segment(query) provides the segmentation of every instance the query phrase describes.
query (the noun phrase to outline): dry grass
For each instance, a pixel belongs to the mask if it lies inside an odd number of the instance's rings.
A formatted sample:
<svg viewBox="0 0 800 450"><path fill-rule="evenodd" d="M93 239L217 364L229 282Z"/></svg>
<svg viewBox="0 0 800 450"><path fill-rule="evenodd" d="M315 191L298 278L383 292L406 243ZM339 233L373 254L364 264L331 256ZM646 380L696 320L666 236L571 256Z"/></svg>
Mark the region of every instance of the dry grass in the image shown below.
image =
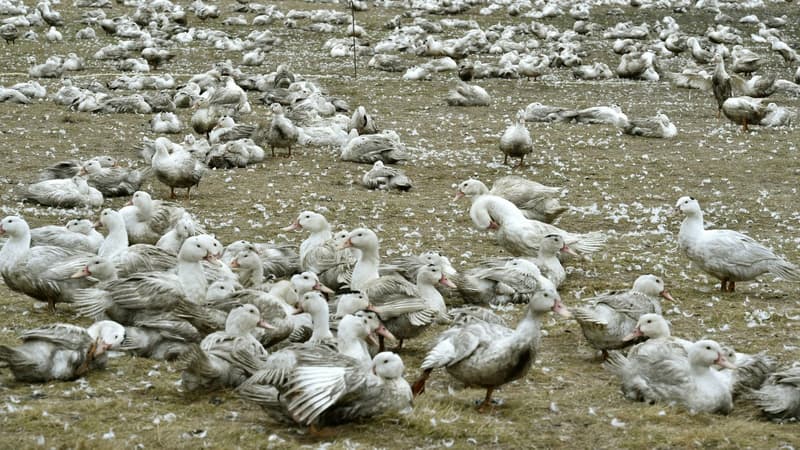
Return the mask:
<svg viewBox="0 0 800 450"><path fill-rule="evenodd" d="M561 293L568 306L598 291L628 287L639 274L653 272L663 276L678 305L669 315L675 335L691 338L708 336L746 351L767 350L783 363L798 360L798 286L765 278L724 296L676 250L677 219L665 215L680 195L698 196L710 224L741 230L777 249L791 260L800 261L796 180L800 131L793 129L758 129L748 134L724 120L716 120L711 93L676 89L665 83L642 83L613 80L601 83L574 82L568 70L554 71L549 81L487 80L479 82L495 99L489 108L462 109L445 106L444 97L454 75L440 74L425 82L402 82L398 75L361 68L359 80L352 80L349 59L331 59L320 45L330 36L273 25L271 30L286 41L269 56L264 72L287 60L297 72L319 81L330 93L373 111L382 128L395 129L416 154L406 169L417 184L410 193L366 192L356 183L367 167L339 161L335 149L301 148L292 160L277 158L251 168L207 173L197 196L184 204L225 242L238 238L299 242L304 235L279 232L303 209L321 209L331 222L347 228L363 225L379 229L383 255L438 249L450 256L457 268L469 268L482 258L504 254L488 234L472 229L464 203L451 203L454 184L472 175L488 181L513 172L566 190L565 202L578 208L565 214L558 224L571 231L606 230L613 236L606 250L591 261L574 264ZM764 422L753 408L740 401L731 416L693 415L666 405L647 406L628 402L618 393L616 380L602 370L574 321L549 320L540 355L529 375L495 394L505 403L486 415L475 413L472 402L484 392L460 389L446 374L436 373L410 415L338 427L331 448L405 447L562 448L774 448L797 443L797 425ZM224 391L187 398L176 389L179 376L172 364L125 356L112 360L107 371L90 374L83 382L30 385L15 382L6 370L0 374L0 415L5 445L75 448L162 447L317 447L322 443L297 430L272 423L259 409ZM39 168L56 161L108 153L138 162L133 146L149 133L148 116L74 114L48 100L25 106L0 104L0 179L8 181L1 200L4 214L19 213L36 226L96 212L48 210L18 203L10 192L13 185L34 179ZM529 167L516 171L499 164L498 138L518 109L533 101L576 108L617 102L630 116L649 116L662 109L677 125L680 135L670 142L623 136L610 127L560 124L528 124L537 145ZM87 58L90 68L79 75L82 83L115 70L89 57L112 39L102 35L97 43L74 42L78 9L59 8L70 20L62 30L66 42L55 44L20 42L0 48L3 86L23 80L29 54L41 62L50 54L74 51ZM0 344L14 343L22 330L54 321L80 322L66 306L53 317L29 299L1 287L0 292ZM183 50L178 59L158 70L187 75L208 69L211 61L242 58L197 44ZM417 375L417 367L438 330L432 330L402 351L409 380ZM376 43L386 32L379 26L402 10L374 8L357 16ZM610 42L594 38L586 42L587 61L598 59L616 67L617 57L610 53ZM697 12L674 16L686 32L702 33L714 15ZM750 11L729 11L736 18L752 12L760 17L790 13L796 6L788 3ZM653 23L671 11L626 9L630 21ZM499 12L484 18L474 10L467 15L485 26L521 21ZM243 38L251 27L226 27L218 20L192 25L219 28ZM276 5L283 11L334 6L290 1ZM769 70L789 79L792 72L772 53ZM607 8L595 8L592 19L608 26L623 18L605 15ZM748 328L751 313L758 309L770 312L770 318ZM147 188L160 198L169 192L156 182ZM572 26L568 18L547 20L561 29ZM107 14L132 13L132 9L116 5ZM267 114L265 106L257 104L252 121ZM798 99L776 98L777 103L797 107ZM48 93L56 92L59 81L48 81ZM785 35L797 36L800 28L794 23ZM113 199L105 206L120 207L125 199ZM685 58L666 62L675 71ZM227 15L234 1L220 2Z"/></svg>

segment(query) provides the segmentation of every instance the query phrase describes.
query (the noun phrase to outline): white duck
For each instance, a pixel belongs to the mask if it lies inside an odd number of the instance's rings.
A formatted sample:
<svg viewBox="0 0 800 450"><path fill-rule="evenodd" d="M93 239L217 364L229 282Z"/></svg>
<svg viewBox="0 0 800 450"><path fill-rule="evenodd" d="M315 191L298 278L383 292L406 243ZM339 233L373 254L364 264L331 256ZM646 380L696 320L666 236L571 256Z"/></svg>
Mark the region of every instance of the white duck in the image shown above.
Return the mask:
<svg viewBox="0 0 800 450"><path fill-rule="evenodd" d="M323 346L297 346L287 348L270 356L265 369L255 374L238 391L246 399L257 403L269 414L282 421L288 420L301 425L310 426L312 432L320 426L334 425L394 412L404 411L411 407L412 397L410 387L403 377L404 366L399 356L389 352L378 353L373 359L369 369L365 370L360 362Z"/></svg>
<svg viewBox="0 0 800 450"><path fill-rule="evenodd" d="M563 237L558 234L548 234L541 240L538 254L532 261L540 270L543 276L549 279L558 288L564 281L566 277L566 272L560 261L558 256L563 253L574 256L578 256L565 242Z"/></svg>
<svg viewBox="0 0 800 450"><path fill-rule="evenodd" d="M362 176L362 185L369 189L389 190L394 189L401 191L407 191L411 189L413 185L411 180L402 169L386 166L381 160L373 162L373 167Z"/></svg>
<svg viewBox="0 0 800 450"><path fill-rule="evenodd" d="M603 367L621 378L625 395L632 400L643 400L649 403L662 402L678 402L693 412L707 412L727 414L732 410L733 405L731 393L719 372L711 368L712 364L732 368L737 367L726 359L719 344L710 340L701 340L691 346L686 357L668 348L647 354L627 358L614 351Z"/></svg>
<svg viewBox="0 0 800 450"><path fill-rule="evenodd" d="M624 133L629 135L656 138L670 139L677 135L677 128L664 113L659 112L656 116L648 118L636 119L630 119L622 129Z"/></svg>
<svg viewBox="0 0 800 450"><path fill-rule="evenodd" d="M184 241L189 237L197 234L194 221L187 215L185 215L165 234L155 243L156 247L166 250L177 255Z"/></svg>
<svg viewBox="0 0 800 450"><path fill-rule="evenodd" d="M464 326L456 326L446 331L439 337L438 342L427 354L421 366L423 374L414 384L412 390L416 396L424 391L426 381L435 368L444 368L454 377L467 385L487 389L485 398L478 408L481 412L490 407L492 393L498 387L525 376L529 370L538 353L541 322L547 312L553 311L568 318L571 314L563 305L558 294L554 288L539 290L531 299L525 315L514 330L502 325L475 320Z"/></svg>
<svg viewBox="0 0 800 450"><path fill-rule="evenodd" d="M78 207L97 207L103 204L103 195L96 189L91 187L83 177L76 176L68 179L59 179L45 180L30 185L26 187L22 195L24 199L36 202L42 205L67 208Z"/></svg>
<svg viewBox="0 0 800 450"><path fill-rule="evenodd" d="M721 280L721 292L734 292L736 282L752 280L765 273L771 273L787 281L800 282L800 268L780 257L748 236L732 230L704 230L703 214L698 201L692 197L684 196L678 200L675 210L685 215L678 236L679 248L703 271Z"/></svg>
<svg viewBox="0 0 800 450"><path fill-rule="evenodd" d="M170 198L176 198L174 188L187 188L187 200L189 197L191 188L198 185L206 169L205 165L180 145L174 144L168 138L160 137L154 141L155 152L151 161L153 172L158 180L170 188ZM172 154L167 150L172 149Z"/></svg>
<svg viewBox="0 0 800 450"><path fill-rule="evenodd" d="M633 343L624 339L633 332L640 317L644 314L650 313L661 314L660 297L673 301L672 297L665 288L663 280L655 275L641 275L635 281L631 290L623 291L611 291L586 300L587 304L574 310L574 314L589 344L594 348L601 351L606 358L608 350L623 348Z"/></svg>
<svg viewBox="0 0 800 450"><path fill-rule="evenodd" d="M338 324L336 340L338 352L342 354L353 358L361 362L364 368L368 369L371 363L372 358L368 350L366 339L370 336L371 332L368 319L364 317L359 317L348 314L341 319Z"/></svg>
<svg viewBox="0 0 800 450"><path fill-rule="evenodd" d="M64 226L60 226L50 225L31 229L31 246L55 246L84 251L92 253L96 253L99 247L96 240L83 232L84 229L93 231L92 222L87 220L88 226L79 219L72 219ZM99 243L102 243L103 238L101 234Z"/></svg>
<svg viewBox="0 0 800 450"><path fill-rule="evenodd" d="M53 324L26 331L21 337L23 344L14 348L0 344L0 361L6 361L17 380L24 382L47 382L53 380L73 380L84 375L92 369L104 369L107 362L107 351L122 343L125 331L120 324L110 321L98 321L87 329L69 324Z"/></svg>
<svg viewBox="0 0 800 450"><path fill-rule="evenodd" d="M634 342L642 338L646 338L647 340L635 345L628 350L628 358L641 354L649 354L653 352L662 352L661 347L670 347L675 351L686 355L693 342L688 340L671 336L670 326L666 319L660 314L652 313L648 313L640 316L633 331L622 339L626 342Z"/></svg>
<svg viewBox="0 0 800 450"><path fill-rule="evenodd" d="M371 230L366 228L357 228L350 232L347 238L342 245L343 248L354 248L359 250L358 257L351 276L350 289L354 291L363 291L370 282L379 278L379 268L380 264L379 243L377 235Z"/></svg>
<svg viewBox="0 0 800 450"><path fill-rule="evenodd" d="M503 165L507 164L508 156L521 158L517 167L524 166L524 157L533 151L533 145L530 133L525 125L525 110L519 110L517 114L515 123L508 127L502 135L500 139L500 149L504 155Z"/></svg>
<svg viewBox="0 0 800 450"><path fill-rule="evenodd" d="M386 164L392 164L409 159L409 153L397 134L393 131L387 130L375 134L359 135L355 129L351 129L347 140L342 144L340 157L344 161L348 161L371 164L379 160Z"/></svg>
<svg viewBox="0 0 800 450"><path fill-rule="evenodd" d="M300 268L304 271L311 271L317 274L324 285L337 289L349 283L349 276L352 271L354 263L354 258L349 250L341 248L341 245L334 240L330 225L323 215L312 211L302 211L293 223L283 229L283 231L306 230L311 234L300 244L299 251Z"/></svg>
<svg viewBox="0 0 800 450"><path fill-rule="evenodd" d="M185 241L178 256L175 273L158 272L140 273L123 278L102 283L93 288L79 290L74 294L76 307L81 315L96 316L103 314L125 325L133 325L137 319L145 318L153 312L171 311L181 302L197 303L204 301L208 284L200 260L214 260L217 250L202 236L192 236Z"/></svg>
<svg viewBox="0 0 800 450"><path fill-rule="evenodd" d="M456 86L448 92L446 100L448 105L453 106L488 106L491 102L491 96L481 87L477 85L467 83L463 81L458 81Z"/></svg>
<svg viewBox="0 0 800 450"><path fill-rule="evenodd" d="M531 261L521 258L507 260L503 259L487 261L482 266L467 270L459 281L458 290L465 302L475 304L529 303L531 298L540 288L551 287L555 289L555 285L543 277L538 267Z"/></svg>
<svg viewBox="0 0 800 450"><path fill-rule="evenodd" d="M567 232L553 225L527 219L521 211L512 203L504 198L489 194L488 188L481 182L472 178L459 184L455 200L465 196L471 198L470 216L475 226L479 229L496 229L496 238L499 244L515 256L537 256L539 248L539 243L543 237L549 234L558 234L562 236L570 248L581 254L592 253L601 249L605 242L606 238L601 232L593 232L581 234Z"/></svg>
<svg viewBox="0 0 800 450"><path fill-rule="evenodd" d="M180 358L184 368L181 377L182 386L188 391L194 391L199 389L208 390L224 387L236 387L246 380L249 374L245 366L237 363L237 358L250 358L256 360L266 360L267 352L251 333L256 327L269 328L269 324L263 320L257 307L251 304L236 306L228 314L223 332L215 332L205 337L199 346L194 346Z"/></svg>
<svg viewBox="0 0 800 450"><path fill-rule="evenodd" d="M139 243L156 244L161 237L174 227L176 223L187 215L186 210L174 203L157 200L153 200L148 192L138 191L132 195L131 201L119 211L123 218L130 243L134 244Z"/></svg>
<svg viewBox="0 0 800 450"><path fill-rule="evenodd" d="M25 220L17 216L9 216L0 221L0 235L8 235L9 239L5 243L0 251L0 272L7 286L12 290L24 293L36 299L47 302L50 310L54 311L55 303L70 300L73 288L86 287L84 280L74 280L69 277L77 270L75 265L94 256L90 253L61 247L49 246L30 247L30 228Z"/></svg>

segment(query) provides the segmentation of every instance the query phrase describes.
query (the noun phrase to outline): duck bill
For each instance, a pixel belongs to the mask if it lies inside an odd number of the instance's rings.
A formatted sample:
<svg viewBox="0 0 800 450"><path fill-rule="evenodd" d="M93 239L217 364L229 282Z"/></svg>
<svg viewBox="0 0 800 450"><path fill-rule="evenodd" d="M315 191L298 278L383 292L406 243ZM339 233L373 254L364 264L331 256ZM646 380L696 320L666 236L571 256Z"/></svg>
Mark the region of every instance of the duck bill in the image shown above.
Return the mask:
<svg viewBox="0 0 800 450"><path fill-rule="evenodd" d="M627 342L632 341L638 338L643 336L643 334L638 326L633 332L629 334L622 338L622 342Z"/></svg>
<svg viewBox="0 0 800 450"><path fill-rule="evenodd" d="M352 243L350 238L348 238L341 244L340 248L344 249L345 248L350 248L352 247Z"/></svg>
<svg viewBox="0 0 800 450"><path fill-rule="evenodd" d="M266 320L261 319L257 324L258 327L266 329L273 330L276 328L265 321Z"/></svg>
<svg viewBox="0 0 800 450"><path fill-rule="evenodd" d="M317 282L313 288L315 290L328 294L333 294L336 292L335 291L321 283Z"/></svg>
<svg viewBox="0 0 800 450"><path fill-rule="evenodd" d="M559 250L562 252L576 257L580 256L577 253L566 244L564 244L564 246Z"/></svg>
<svg viewBox="0 0 800 450"><path fill-rule="evenodd" d="M443 274L439 281L439 283L450 288L457 288L457 285L444 275Z"/></svg>
<svg viewBox="0 0 800 450"><path fill-rule="evenodd" d="M464 197L465 195L464 193L459 190L458 190L453 198L453 201L457 201Z"/></svg>
<svg viewBox="0 0 800 450"><path fill-rule="evenodd" d="M738 367L733 363L731 362L721 354L719 354L717 359L713 363L721 367L732 369L736 369Z"/></svg>
<svg viewBox="0 0 800 450"><path fill-rule="evenodd" d="M301 314L305 312L302 306L297 306L292 313L292 315L297 315Z"/></svg>
<svg viewBox="0 0 800 450"><path fill-rule="evenodd" d="M133 199L129 200L129 201L125 203L125 206L133 206Z"/></svg>
<svg viewBox="0 0 800 450"><path fill-rule="evenodd" d="M69 277L74 279L81 278L91 276L91 273L87 265L85 267L72 275Z"/></svg>
<svg viewBox="0 0 800 450"><path fill-rule="evenodd" d="M0 225L0 235L4 235L5 234L5 230L1 224Z"/></svg>
<svg viewBox="0 0 800 450"><path fill-rule="evenodd" d="M229 266L232 268L239 268L240 266L238 259L234 258L234 259L230 261Z"/></svg>
<svg viewBox="0 0 800 450"><path fill-rule="evenodd" d="M282 228L282 231L290 231L301 230L302 228L303 227L299 224L300 223L296 221L286 227Z"/></svg>
<svg viewBox="0 0 800 450"><path fill-rule="evenodd" d="M565 318L571 318L572 314L561 302L557 300L552 308L552 311L561 316Z"/></svg>
<svg viewBox="0 0 800 450"><path fill-rule="evenodd" d="M217 256L214 254L209 253L206 257L202 258L207 261L213 265L219 265L221 264Z"/></svg>
<svg viewBox="0 0 800 450"><path fill-rule="evenodd" d="M487 227L487 229L496 230L500 228L500 225L495 221L494 220L490 220L489 224Z"/></svg>
<svg viewBox="0 0 800 450"><path fill-rule="evenodd" d="M103 226L102 222L98 221L97 221L92 224L93 228L98 229L102 229L103 227Z"/></svg>
<svg viewBox="0 0 800 450"><path fill-rule="evenodd" d="M385 327L382 323L374 332L376 334L384 337L393 341L397 341L397 338L387 329Z"/></svg>
<svg viewBox="0 0 800 450"><path fill-rule="evenodd" d="M667 300L674 302L676 301L674 299L667 290L663 290L659 295Z"/></svg>

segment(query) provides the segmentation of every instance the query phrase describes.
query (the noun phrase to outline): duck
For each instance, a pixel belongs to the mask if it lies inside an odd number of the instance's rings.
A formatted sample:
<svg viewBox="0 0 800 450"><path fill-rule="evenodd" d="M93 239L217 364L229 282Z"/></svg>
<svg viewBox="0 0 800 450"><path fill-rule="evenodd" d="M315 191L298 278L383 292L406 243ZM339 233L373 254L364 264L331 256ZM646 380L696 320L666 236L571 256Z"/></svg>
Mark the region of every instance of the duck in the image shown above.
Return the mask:
<svg viewBox="0 0 800 450"><path fill-rule="evenodd" d="M489 229L496 230L496 236L497 242L514 256L526 256L535 257L538 253L541 238L549 234L558 234L562 236L570 248L582 255L599 251L603 246L606 238L601 232L593 232L580 234L567 232L553 225L526 218L522 212L511 202L501 197L489 194L486 186L480 181L473 179L469 179L459 184L455 198L468 197L472 199L472 205L470 209L470 216L476 228L483 230Z"/></svg>
<svg viewBox="0 0 800 450"><path fill-rule="evenodd" d="M273 158L275 155L275 148L288 148L287 157L291 157L291 152L292 146L297 144L299 136L298 128L289 119L285 117L282 105L278 103L273 103L270 107L272 114L272 118L266 136L266 142L270 147Z"/></svg>
<svg viewBox="0 0 800 450"><path fill-rule="evenodd" d="M88 184L101 192L103 196L109 197L128 196L137 191L143 182L150 175L150 169L138 170L119 167L104 168L98 160L90 160L85 163L79 172L79 175L85 175L87 180Z"/></svg>
<svg viewBox="0 0 800 450"><path fill-rule="evenodd" d="M800 267L776 255L774 251L764 246L748 236L736 231L724 229L708 230L704 229L703 214L699 202L694 197L684 196L677 201L674 213L682 213L685 217L681 224L678 239L678 246L698 268L721 281L721 292L735 292L735 282L752 280L765 273L771 273L787 281L800 282Z"/></svg>
<svg viewBox="0 0 800 450"><path fill-rule="evenodd" d="M386 130L375 134L359 135L357 131L354 129L349 132L348 139L342 144L340 157L343 161L347 161L370 164L380 160L385 164L393 164L407 160L410 156L404 144L401 143L399 137L394 131Z"/></svg>
<svg viewBox="0 0 800 450"><path fill-rule="evenodd" d="M169 314L161 314L142 320L137 320L135 326L125 326L125 337L120 345L119 350L133 354L137 356L160 361L174 361L190 351L193 344L199 343L204 336L191 324L185 320L177 318Z"/></svg>
<svg viewBox="0 0 800 450"><path fill-rule="evenodd" d="M151 130L155 133L164 134L177 134L183 129L183 125L179 118L172 112L158 112L150 121Z"/></svg>
<svg viewBox="0 0 800 450"><path fill-rule="evenodd" d="M752 51L747 49L740 45L735 45L731 52L731 56L732 60L731 69L733 72L746 74L749 75L758 70L764 63L765 59Z"/></svg>
<svg viewBox="0 0 800 450"><path fill-rule="evenodd" d="M49 166L42 171L38 180L41 181L52 179L61 179L70 178L79 175L80 169L86 163L76 160L69 160L65 161L62 161ZM89 161L98 161L102 167L107 168L119 165L116 159L107 155L102 155L91 158Z"/></svg>
<svg viewBox="0 0 800 450"><path fill-rule="evenodd" d="M626 397L632 400L642 400L652 404L658 402L677 402L691 411L727 414L733 409L732 395L719 372L712 368L712 364L730 368L737 367L726 359L719 344L711 340L700 340L693 344L685 356L667 349L627 358L618 352L613 352L604 364L604 368L621 379Z"/></svg>
<svg viewBox="0 0 800 450"><path fill-rule="evenodd" d="M654 138L671 139L677 135L677 128L664 113L659 112L653 117L638 119L630 119L622 130L626 134L634 136L640 136Z"/></svg>
<svg viewBox="0 0 800 450"><path fill-rule="evenodd" d="M541 323L547 313L551 311L569 318L570 312L561 302L559 294L552 288L539 290L531 297L525 314L514 330L502 325L475 320L464 326L457 325L444 332L438 339L436 344L426 355L421 365L422 375L413 383L412 392L416 396L424 392L426 382L435 368L445 368L450 375L467 385L486 389L486 396L478 407L478 411L486 411L491 405L493 391L499 387L526 375L537 356L540 343Z"/></svg>
<svg viewBox="0 0 800 450"><path fill-rule="evenodd" d="M411 179L405 173L402 169L391 167L384 165L383 161L378 160L373 163L373 167L362 176L362 185L368 189L387 190L396 190L404 192L409 191L413 186Z"/></svg>
<svg viewBox="0 0 800 450"><path fill-rule="evenodd" d="M562 192L562 188L549 186L518 176L510 175L496 179L488 193L504 198L517 206L526 218L540 221L546 223L551 223L569 208L561 206L557 196Z"/></svg>
<svg viewBox="0 0 800 450"><path fill-rule="evenodd" d="M625 128L628 122L628 118L618 105L612 105L610 106L596 106L574 111L570 110L565 110L558 113L554 113L556 120L588 124L609 124L621 129Z"/></svg>
<svg viewBox="0 0 800 450"><path fill-rule="evenodd" d="M767 114L767 106L762 99L743 96L739 97L732 97L725 100L722 106L722 111L725 116L734 123L742 125L742 131L749 132L748 125L759 125Z"/></svg>
<svg viewBox="0 0 800 450"><path fill-rule="evenodd" d="M192 128L196 133L209 139L209 134L217 125L222 113L216 106L205 103L205 107L199 105L192 115L190 122ZM186 94L189 100L200 94L199 87L196 94L190 93ZM180 90L176 95L180 94ZM188 101L191 105L191 100ZM191 86L190 83L187 87Z"/></svg>
<svg viewBox="0 0 800 450"><path fill-rule="evenodd" d="M228 264L237 274L239 283L245 288L252 289L261 289L267 287L265 284L264 269L261 259L257 252L253 249L245 249L237 254Z"/></svg>
<svg viewBox="0 0 800 450"><path fill-rule="evenodd" d="M175 225L156 242L155 246L169 252L177 255L183 243L188 237L196 235L197 231L193 220L187 215L177 221Z"/></svg>
<svg viewBox="0 0 800 450"><path fill-rule="evenodd" d="M516 122L505 130L500 139L500 149L504 156L503 164L506 165L508 157L519 157L520 161L517 167L522 167L524 164L524 157L533 151L533 143L529 132L525 125L525 110L519 110L516 116Z"/></svg>
<svg viewBox="0 0 800 450"><path fill-rule="evenodd" d="M749 79L745 80L737 76L730 77L733 89L740 94L741 97L750 97L759 99L769 97L777 91L779 85L778 81L774 75L763 76L755 75Z"/></svg>
<svg viewBox="0 0 800 450"><path fill-rule="evenodd" d="M471 304L487 304L528 303L530 299L539 289L547 287L556 287L553 283L543 277L538 267L532 262L523 258L514 258L510 259L496 258L485 262L480 266L466 270L458 279L458 292L465 302Z"/></svg>
<svg viewBox="0 0 800 450"><path fill-rule="evenodd" d="M83 284L83 280L75 280L70 277L76 270L74 264L92 257L91 253L68 248L52 246L30 246L31 239L30 228L26 221L18 216L9 216L0 221L0 235L9 235L8 239L0 250L0 272L7 286L12 290L24 293L38 300L47 302L50 311L55 312L55 303L69 301L74 288Z"/></svg>
<svg viewBox="0 0 800 450"><path fill-rule="evenodd" d="M394 257L384 266L378 269L381 274L395 273L412 282L415 282L419 271L431 264L440 267L444 275L451 277L459 274L452 265L448 257L435 250L426 250L418 254L407 255Z"/></svg>
<svg viewBox="0 0 800 450"><path fill-rule="evenodd" d="M795 420L800 418L800 366L795 366L782 369L770 375L764 384L750 395L756 404L767 417L776 420Z"/></svg>
<svg viewBox="0 0 800 450"><path fill-rule="evenodd" d="M246 304L231 309L226 320L224 331L212 333L205 337L199 345L194 345L182 355L179 363L183 368L181 375L181 386L188 392L200 390L206 391L226 387L235 388L247 379L251 374L246 371L246 367L236 362L242 352L244 357L259 360L266 360L268 353L251 333L256 327L269 328L269 324L262 318L256 305Z"/></svg>
<svg viewBox="0 0 800 450"><path fill-rule="evenodd" d="M379 267L380 263L379 246L378 238L373 230L366 228L356 228L350 232L345 240L341 245L342 248L353 248L359 251L357 260L353 268L351 276L350 289L354 291L362 291L366 288L367 284L379 278Z"/></svg>
<svg viewBox="0 0 800 450"><path fill-rule="evenodd" d="M320 291L316 290L310 290L302 295L295 314L306 312L310 314L312 323L312 333L307 341L313 344L325 344L334 342L334 337L329 326L329 307L326 299Z"/></svg>
<svg viewBox="0 0 800 450"><path fill-rule="evenodd" d="M655 68L655 54L649 51L641 53L637 52L624 54L620 59L620 62L616 70L617 75L621 78L639 79L649 81L659 81L660 77Z"/></svg>
<svg viewBox="0 0 800 450"><path fill-rule="evenodd" d="M339 353L353 358L360 362L366 370L371 366L372 358L368 349L366 340L370 337L372 330L370 329L369 320L365 317L361 317L350 314L347 314L340 319L337 326L336 346Z"/></svg>
<svg viewBox="0 0 800 450"><path fill-rule="evenodd" d="M375 134L380 131L371 115L366 110L365 106L358 106L351 117L348 129L355 129L359 135L371 134Z"/></svg>
<svg viewBox="0 0 800 450"><path fill-rule="evenodd" d="M539 102L534 102L527 105L525 109L525 120L528 122L550 122L560 120L562 114L568 111L566 108L557 106L545 105Z"/></svg>
<svg viewBox="0 0 800 450"><path fill-rule="evenodd" d="M30 230L31 236L31 247L40 246L54 246L77 250L92 253L96 253L104 238L97 233L100 237L99 241L93 236L88 233L95 231L92 222L88 220L78 219L72 219L64 226L50 225L34 228Z"/></svg>
<svg viewBox="0 0 800 450"><path fill-rule="evenodd" d="M254 243L244 240L239 240L231 243L226 246L222 255L221 261L225 264L229 264L236 255L243 251L248 250L254 251L261 259L263 267L263 275L265 279L273 279L288 277L301 272L297 247L290 244L278 244Z"/></svg>
<svg viewBox="0 0 800 450"><path fill-rule="evenodd" d="M759 124L763 126L772 127L778 127L789 126L795 121L797 114L788 108L782 107L772 102L767 104L765 116L762 119Z"/></svg>
<svg viewBox="0 0 800 450"><path fill-rule="evenodd" d="M17 381L24 382L47 382L55 380L70 381L86 375L89 371L103 369L107 363L107 352L120 344L124 336L124 327L116 322L106 320L93 323L88 329L70 324L59 323L47 325L24 332L21 336L22 343L19 347L0 346L0 361L7 363Z"/></svg>
<svg viewBox="0 0 800 450"><path fill-rule="evenodd" d="M653 352L661 352L663 347L667 347L671 348L675 351L685 355L693 343L692 341L672 336L669 323L661 314L653 313L647 313L640 316L633 331L622 339L623 342L639 342L631 347L628 350L627 357L630 358L640 354L649 354ZM639 341L644 338L644 343Z"/></svg>
<svg viewBox="0 0 800 450"><path fill-rule="evenodd" d="M239 394L245 399L260 405L268 414L281 421L307 426L313 434L321 427L341 424L385 414L411 410L412 396L410 387L403 377L405 368L401 358L392 352L383 352L376 354L366 371L359 361L324 346L293 346L272 354L267 361L266 368L256 373L238 389Z"/></svg>
<svg viewBox="0 0 800 450"><path fill-rule="evenodd" d="M702 47L699 41L696 37L690 37L686 39L686 43L690 50L690 54L695 61L699 64L707 64L713 60L714 53L703 48Z"/></svg>
<svg viewBox="0 0 800 450"><path fill-rule="evenodd" d="M609 350L624 348L634 343L632 340L624 340L628 335L634 332L639 318L644 314L650 313L661 314L660 298L675 301L666 289L663 279L652 274L640 275L635 281L631 289L626 291L610 291L586 300L586 305L574 309L573 314L590 346L602 352L603 359L607 358Z"/></svg>
<svg viewBox="0 0 800 450"><path fill-rule="evenodd" d="M573 77L577 79L588 80L605 80L613 77L613 73L607 64L598 62L594 62L593 64L587 65L581 65L573 68L572 71Z"/></svg>
<svg viewBox="0 0 800 450"><path fill-rule="evenodd" d="M55 179L42 181L28 185L23 191L22 196L25 200L36 202L44 206L50 206L66 208L83 207L97 207L102 205L104 200L102 193L96 189L89 186L86 180L78 175L68 179Z"/></svg>
<svg viewBox="0 0 800 450"><path fill-rule="evenodd" d="M103 314L124 325L135 325L136 320L146 319L156 313L173 310L179 303L188 303L199 304L205 300L208 283L200 261L215 259L216 250L201 236L192 236L185 241L178 256L175 273L161 272L150 272L138 273L125 277L100 283L91 288L77 290L74 295L76 308L81 316L97 316Z"/></svg>
<svg viewBox="0 0 800 450"><path fill-rule="evenodd" d="M456 86L448 92L446 99L447 104L451 106L464 106L468 107L477 106L489 106L491 103L491 96L481 87L477 85L468 83L464 81L458 81Z"/></svg>
<svg viewBox="0 0 800 450"><path fill-rule="evenodd" d="M556 234L548 234L542 238L537 256L531 260L539 269L542 275L553 283L557 289L563 283L566 278L566 272L559 258L561 254L571 255L576 257L579 255L569 247L564 240L563 236Z"/></svg>
<svg viewBox="0 0 800 450"><path fill-rule="evenodd" d="M281 230L286 231L308 230L310 234L301 244L299 250L299 261L301 270L315 272L323 284L335 290L349 283L355 260L349 250L341 248L341 244L334 240L330 225L324 215L311 211L302 211L293 223Z"/></svg>
<svg viewBox="0 0 800 450"><path fill-rule="evenodd" d="M727 345L721 344L721 347L727 360L736 366L735 369L723 367L716 367L722 376L728 388L731 392L734 398L743 394L748 394L762 386L767 379L776 369L776 364L775 360L764 352L760 352L756 354L749 354L737 352L735 349Z"/></svg>
<svg viewBox="0 0 800 450"><path fill-rule="evenodd" d="M186 198L188 199L192 187L198 186L201 179L206 169L205 165L180 146L173 143L166 138L160 137L154 141L155 151L151 161L153 173L158 180L170 188L170 198L176 199L175 188L187 188ZM168 153L168 148L172 148L172 153Z"/></svg>
<svg viewBox="0 0 800 450"><path fill-rule="evenodd" d="M449 280L440 267L434 264L430 264L418 272L415 285L410 283L402 277L394 276L386 276L380 277L366 284L363 289L365 295L371 302L370 309L378 313L386 328L399 341L397 350L402 349L404 341L418 336L434 322L447 323L449 319L445 302L442 295L436 288L437 283L453 289L458 286Z"/></svg>
<svg viewBox="0 0 800 450"><path fill-rule="evenodd" d="M148 244L154 244L181 220L189 215L186 210L175 203L153 199L150 194L144 191L137 191L133 195L129 203L118 211L124 220L129 242L133 244L143 243Z"/></svg>
<svg viewBox="0 0 800 450"><path fill-rule="evenodd" d="M732 89L731 78L725 69L724 60L721 53L715 53L714 58L715 68L711 78L713 93L718 106L717 118L719 119L721 115L724 102L732 96Z"/></svg>

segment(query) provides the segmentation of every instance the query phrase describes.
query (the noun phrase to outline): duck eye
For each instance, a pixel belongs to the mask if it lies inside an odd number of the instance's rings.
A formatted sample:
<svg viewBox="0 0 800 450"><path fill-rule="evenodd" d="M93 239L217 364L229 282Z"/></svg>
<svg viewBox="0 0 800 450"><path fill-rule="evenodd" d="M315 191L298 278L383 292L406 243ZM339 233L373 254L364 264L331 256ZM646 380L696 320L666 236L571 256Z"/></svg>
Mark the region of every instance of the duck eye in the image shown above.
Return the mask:
<svg viewBox="0 0 800 450"><path fill-rule="evenodd" d="M690 200L695 200L695 198L694 197L690 197Z"/></svg>
<svg viewBox="0 0 800 450"><path fill-rule="evenodd" d="M648 320L647 322L648 324L653 322L651 321L653 320Z"/></svg>
<svg viewBox="0 0 800 450"><path fill-rule="evenodd" d="M201 248L201 245L200 244L196 244L197 248Z"/></svg>

